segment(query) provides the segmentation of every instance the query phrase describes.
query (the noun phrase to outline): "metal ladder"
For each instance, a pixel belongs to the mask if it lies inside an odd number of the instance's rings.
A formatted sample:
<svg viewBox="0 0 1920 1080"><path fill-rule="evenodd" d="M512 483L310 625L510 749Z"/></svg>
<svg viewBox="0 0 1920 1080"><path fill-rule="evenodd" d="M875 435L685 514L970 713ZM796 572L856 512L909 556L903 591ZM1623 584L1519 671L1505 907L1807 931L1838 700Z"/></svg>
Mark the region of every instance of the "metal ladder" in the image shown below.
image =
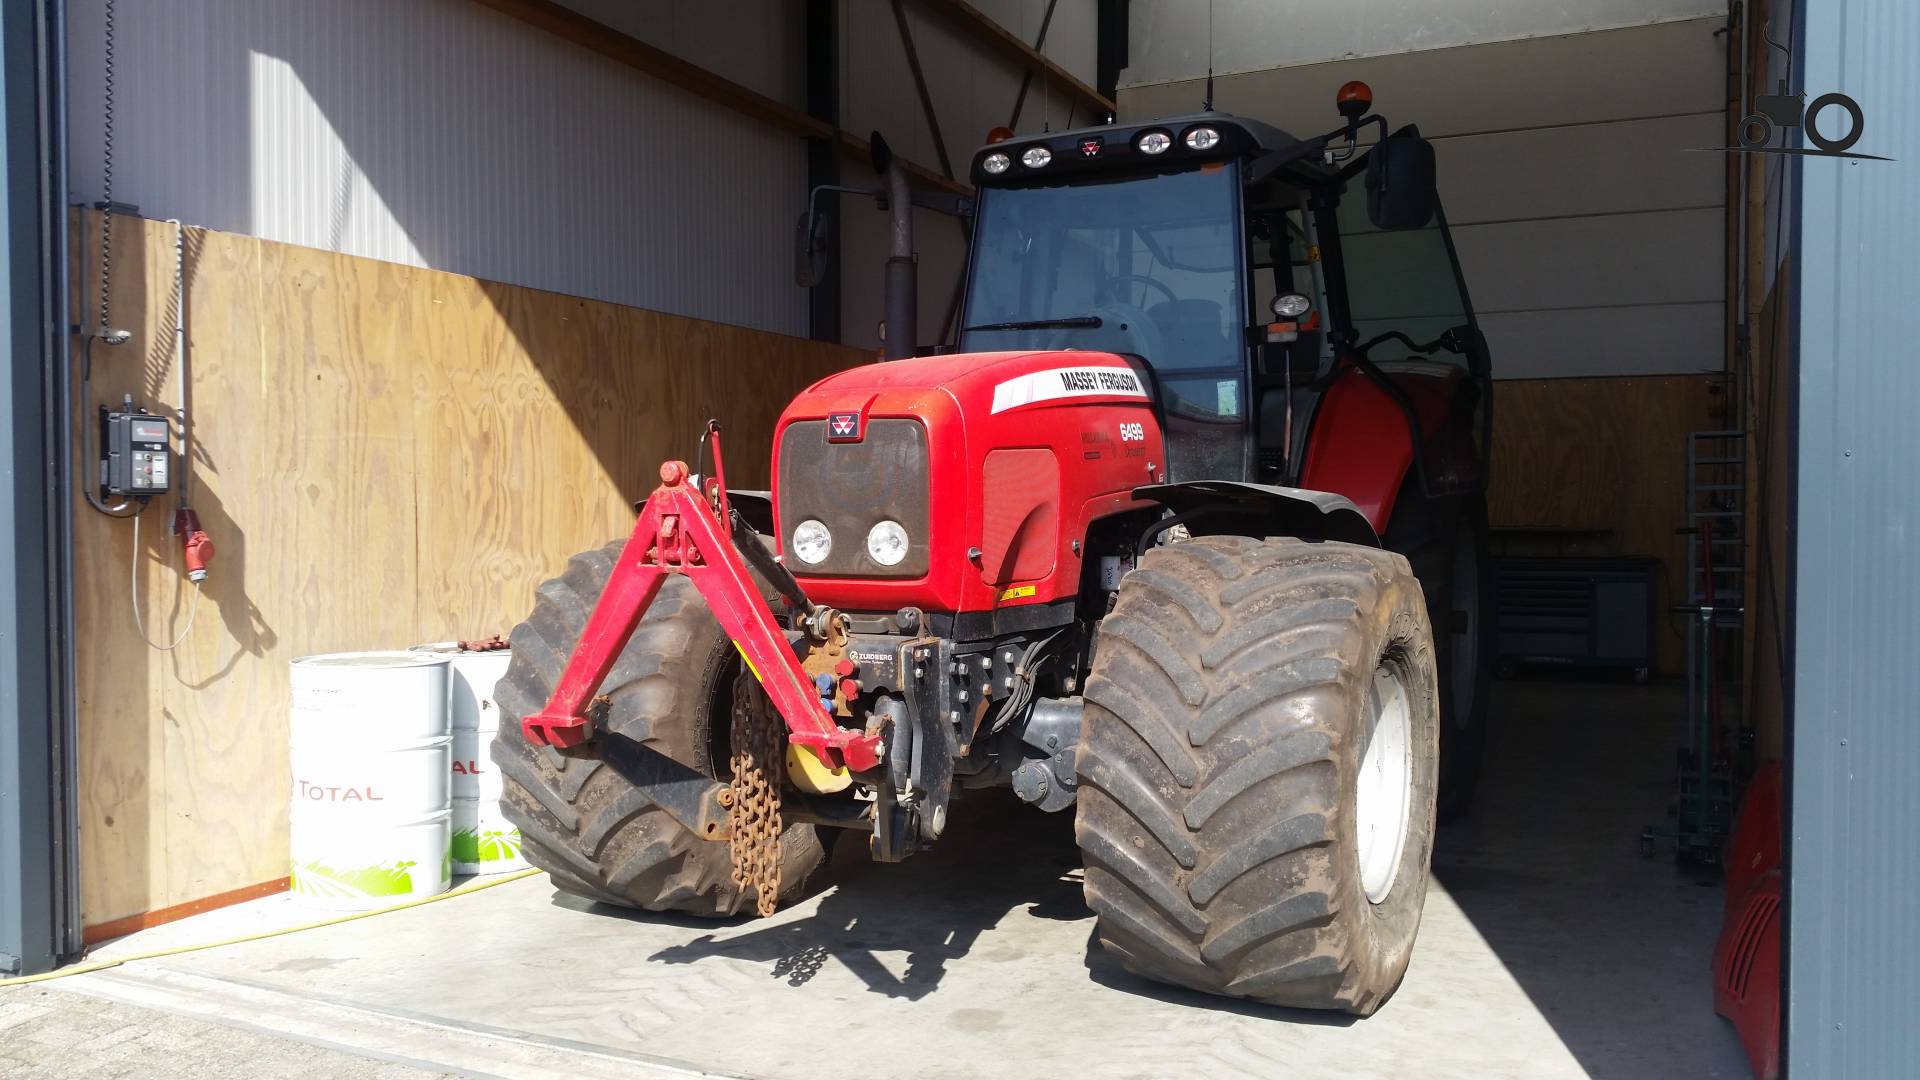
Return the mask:
<svg viewBox="0 0 1920 1080"><path fill-rule="evenodd" d="M1687 736L1679 756L1673 821L1648 827L1641 835L1642 854L1652 856L1657 842L1673 843L1678 859L1715 864L1733 823L1737 763L1749 748L1743 745L1728 746L1719 658L1728 635L1737 641L1744 615L1745 477L1745 433L1738 431L1692 431L1687 435L1685 486L1686 585L1684 599L1675 596L1672 610L1687 618Z"/></svg>
<svg viewBox="0 0 1920 1080"><path fill-rule="evenodd" d="M1744 608L1745 480L1745 433L1738 431L1695 431L1686 436L1685 512L1687 529L1696 534L1703 525L1711 529L1712 593L1716 608L1728 608L1727 622L1716 616L1717 626L1738 628L1741 617L1734 611ZM1701 555L1708 545L1697 542L1687 545L1686 575L1688 603L1697 607L1708 600L1708 574Z"/></svg>

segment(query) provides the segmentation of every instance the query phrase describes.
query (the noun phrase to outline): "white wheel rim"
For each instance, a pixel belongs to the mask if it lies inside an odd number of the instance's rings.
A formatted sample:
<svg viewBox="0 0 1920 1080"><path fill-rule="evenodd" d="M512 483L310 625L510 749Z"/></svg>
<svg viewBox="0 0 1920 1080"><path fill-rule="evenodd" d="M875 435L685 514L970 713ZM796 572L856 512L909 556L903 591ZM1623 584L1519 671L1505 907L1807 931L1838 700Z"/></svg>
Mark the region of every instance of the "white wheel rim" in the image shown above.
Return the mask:
<svg viewBox="0 0 1920 1080"><path fill-rule="evenodd" d="M1394 671L1384 666L1375 671L1367 703L1367 738L1356 783L1354 811L1362 888L1370 903L1383 903L1393 887L1409 829L1412 798L1411 742L1411 710L1408 692Z"/></svg>

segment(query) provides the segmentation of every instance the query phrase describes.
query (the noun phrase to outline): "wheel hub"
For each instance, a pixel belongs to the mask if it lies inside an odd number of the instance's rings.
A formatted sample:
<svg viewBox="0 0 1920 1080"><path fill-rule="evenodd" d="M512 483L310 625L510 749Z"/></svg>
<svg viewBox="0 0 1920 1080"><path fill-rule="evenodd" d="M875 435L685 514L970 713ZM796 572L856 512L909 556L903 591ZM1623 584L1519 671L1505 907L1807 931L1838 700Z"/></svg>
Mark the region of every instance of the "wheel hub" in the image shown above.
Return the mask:
<svg viewBox="0 0 1920 1080"><path fill-rule="evenodd" d="M1367 703L1367 737L1355 788L1354 809L1362 889L1372 904L1384 902L1393 886L1409 830L1412 799L1411 704L1407 689L1394 669L1384 664L1374 672Z"/></svg>

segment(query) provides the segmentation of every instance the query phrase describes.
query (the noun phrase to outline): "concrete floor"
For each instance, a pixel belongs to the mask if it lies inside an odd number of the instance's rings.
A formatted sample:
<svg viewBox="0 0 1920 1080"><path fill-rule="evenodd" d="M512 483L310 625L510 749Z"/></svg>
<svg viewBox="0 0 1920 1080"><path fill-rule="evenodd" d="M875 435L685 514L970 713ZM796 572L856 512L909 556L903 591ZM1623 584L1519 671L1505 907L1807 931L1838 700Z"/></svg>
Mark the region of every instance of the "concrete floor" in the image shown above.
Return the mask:
<svg viewBox="0 0 1920 1080"><path fill-rule="evenodd" d="M427 1080L448 1075L241 1027L228 1021L210 1022L56 989L24 987L0 990L0 1078L84 1077L88 1080L137 1080L157 1076L192 1076L199 1080Z"/></svg>
<svg viewBox="0 0 1920 1080"><path fill-rule="evenodd" d="M1639 828L1662 813L1679 702L1675 686L1498 683L1490 775L1472 821L1443 830L1419 945L1405 984L1379 1014L1367 1020L1250 1006L1148 984L1121 972L1092 942L1068 815L1047 816L984 798L956 815L952 842L895 867L869 865L852 844L838 851L836 886L767 920L717 924L598 908L556 893L539 877L377 919L78 976L54 987L151 1009L438 1072L488 1076L829 1078L854 1070L933 1078L1020 1074L1107 1077L1556 1077L1743 1076L1748 1071L1730 1027L1712 1014L1708 962L1722 905L1719 885L1637 855ZM311 918L287 897L275 897L144 932L100 950L109 955L222 937ZM154 1061L151 1076L210 1076L189 1047Z"/></svg>

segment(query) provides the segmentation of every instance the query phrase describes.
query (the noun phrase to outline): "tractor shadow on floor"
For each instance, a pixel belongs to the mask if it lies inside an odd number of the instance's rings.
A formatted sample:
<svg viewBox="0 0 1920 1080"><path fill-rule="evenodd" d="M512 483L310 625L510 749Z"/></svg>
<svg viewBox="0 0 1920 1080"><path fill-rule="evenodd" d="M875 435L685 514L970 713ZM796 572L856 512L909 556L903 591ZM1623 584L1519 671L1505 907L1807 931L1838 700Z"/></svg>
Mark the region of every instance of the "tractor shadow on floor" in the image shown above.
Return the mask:
<svg viewBox="0 0 1920 1080"><path fill-rule="evenodd" d="M1089 979L1104 988L1185 1008L1311 1025L1348 1026L1355 1017L1267 1006L1158 984L1128 972L1100 946L1082 895L1081 859L1074 839L1072 814L1045 814L991 794L954 803L946 840L895 866L874 865L866 854L864 833L841 833L816 893L767 920L739 917L721 922L681 915L639 912L557 896L555 902L605 916L687 929L688 940L650 954L648 961L687 965L722 958L765 966L767 976L795 989L807 986L831 964L851 972L871 993L918 1002L936 992L952 965L977 950L988 961L1017 960L1037 946L1020 925L1020 917L1087 925L1084 960Z"/></svg>
<svg viewBox="0 0 1920 1080"><path fill-rule="evenodd" d="M988 933L1016 912L1037 919L1072 921L1091 918L1081 898L1080 864L1069 815L1048 815L994 797L954 803L947 839L895 866L872 864L865 849L865 834L848 832L838 837L819 894L764 922L744 917L721 922L590 905L595 913L687 928L701 932L686 943L659 950L649 960L683 964L721 957L767 964L770 976L797 988L809 984L831 960L856 976L872 992L913 1002L937 990L950 965L982 945L1017 952L1017 941L996 942ZM888 954L905 955L904 967L882 958Z"/></svg>

